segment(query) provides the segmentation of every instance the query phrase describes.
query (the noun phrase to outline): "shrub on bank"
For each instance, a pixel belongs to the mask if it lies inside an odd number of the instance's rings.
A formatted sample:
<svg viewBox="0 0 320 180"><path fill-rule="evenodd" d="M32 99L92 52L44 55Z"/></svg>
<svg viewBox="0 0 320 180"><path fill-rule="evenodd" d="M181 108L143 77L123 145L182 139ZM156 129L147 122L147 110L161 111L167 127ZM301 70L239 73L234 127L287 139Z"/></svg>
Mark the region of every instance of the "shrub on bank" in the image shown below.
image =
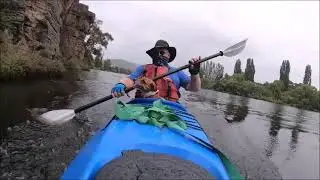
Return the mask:
<svg viewBox="0 0 320 180"><path fill-rule="evenodd" d="M301 84L290 90L282 93L282 101L287 104L290 104L296 107L301 108L305 108L310 110L319 111L320 107L320 102L319 104L320 98L320 91L319 91L314 87L313 87L309 85Z"/></svg>
<svg viewBox="0 0 320 180"><path fill-rule="evenodd" d="M235 74L231 76L225 76L221 81L214 82L202 79L202 83L204 84L204 88L211 89L222 92L231 93L231 94L243 96L267 101L280 104L285 104L304 109L316 111L320 111L320 91L314 87L309 85L302 84L298 84L290 85L288 89L286 89L284 84L282 81L276 80L271 83L267 83L261 84L249 81L246 80L244 74Z"/></svg>

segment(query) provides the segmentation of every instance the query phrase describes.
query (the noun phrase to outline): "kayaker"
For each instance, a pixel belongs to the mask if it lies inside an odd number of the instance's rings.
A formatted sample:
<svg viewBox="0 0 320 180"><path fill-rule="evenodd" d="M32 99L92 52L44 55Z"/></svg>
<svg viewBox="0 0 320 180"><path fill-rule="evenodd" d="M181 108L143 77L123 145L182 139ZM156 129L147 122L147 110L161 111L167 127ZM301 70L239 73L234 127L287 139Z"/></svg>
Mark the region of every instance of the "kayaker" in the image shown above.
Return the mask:
<svg viewBox="0 0 320 180"><path fill-rule="evenodd" d="M125 78L121 79L119 83L115 84L111 91L113 97L119 97L125 95L125 89L134 86L137 80L142 77L146 77L150 79L154 78L160 74L163 74L175 68L168 64L175 59L176 55L176 47L170 47L168 43L164 40L158 40L155 44L155 46L146 52L152 59L152 64L141 65L136 68L135 71L130 74ZM191 65L189 69L191 76L186 75L182 70L178 72L170 75L155 82L157 91L157 96L171 101L178 101L180 97L180 93L179 90L182 86L185 90L195 92L201 89L201 82L199 74L200 67L200 63L197 63L201 56L194 58L190 61ZM138 98L144 97L143 92L139 88L136 92L135 97Z"/></svg>

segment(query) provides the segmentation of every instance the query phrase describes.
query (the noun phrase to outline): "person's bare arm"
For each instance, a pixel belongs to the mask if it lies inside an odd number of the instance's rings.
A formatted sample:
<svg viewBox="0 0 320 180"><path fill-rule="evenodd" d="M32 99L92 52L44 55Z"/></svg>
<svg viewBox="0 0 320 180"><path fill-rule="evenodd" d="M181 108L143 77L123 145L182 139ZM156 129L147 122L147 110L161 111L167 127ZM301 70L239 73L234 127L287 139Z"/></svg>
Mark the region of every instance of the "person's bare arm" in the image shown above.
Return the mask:
<svg viewBox="0 0 320 180"><path fill-rule="evenodd" d="M200 90L201 88L201 80L199 74L195 75L193 75L191 76L191 80L189 84L188 83L185 89L192 92L196 92Z"/></svg>
<svg viewBox="0 0 320 180"><path fill-rule="evenodd" d="M133 87L134 83L134 81L127 77L122 79L121 78L120 83L121 83L125 85L127 89L128 88Z"/></svg>

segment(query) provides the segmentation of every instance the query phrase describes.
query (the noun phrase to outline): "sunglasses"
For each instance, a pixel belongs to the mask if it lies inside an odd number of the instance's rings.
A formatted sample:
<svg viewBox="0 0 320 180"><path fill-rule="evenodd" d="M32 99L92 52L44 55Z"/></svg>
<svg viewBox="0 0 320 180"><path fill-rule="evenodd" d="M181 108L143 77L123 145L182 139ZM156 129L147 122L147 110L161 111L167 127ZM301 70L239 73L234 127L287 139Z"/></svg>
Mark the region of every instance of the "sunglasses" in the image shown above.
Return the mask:
<svg viewBox="0 0 320 180"><path fill-rule="evenodd" d="M159 55L163 55L162 56L167 53L170 53L166 50L160 50L159 53Z"/></svg>

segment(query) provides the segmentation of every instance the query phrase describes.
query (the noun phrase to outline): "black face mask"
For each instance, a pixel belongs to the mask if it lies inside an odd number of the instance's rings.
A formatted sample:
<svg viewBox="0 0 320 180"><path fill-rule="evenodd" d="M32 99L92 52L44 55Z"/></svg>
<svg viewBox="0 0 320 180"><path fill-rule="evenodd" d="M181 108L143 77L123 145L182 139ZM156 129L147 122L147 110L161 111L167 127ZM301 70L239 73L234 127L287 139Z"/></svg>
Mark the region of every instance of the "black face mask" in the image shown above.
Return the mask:
<svg viewBox="0 0 320 180"><path fill-rule="evenodd" d="M159 66L168 66L169 58L165 57L162 52L159 52L159 53L158 57L154 58L153 63L154 65Z"/></svg>

